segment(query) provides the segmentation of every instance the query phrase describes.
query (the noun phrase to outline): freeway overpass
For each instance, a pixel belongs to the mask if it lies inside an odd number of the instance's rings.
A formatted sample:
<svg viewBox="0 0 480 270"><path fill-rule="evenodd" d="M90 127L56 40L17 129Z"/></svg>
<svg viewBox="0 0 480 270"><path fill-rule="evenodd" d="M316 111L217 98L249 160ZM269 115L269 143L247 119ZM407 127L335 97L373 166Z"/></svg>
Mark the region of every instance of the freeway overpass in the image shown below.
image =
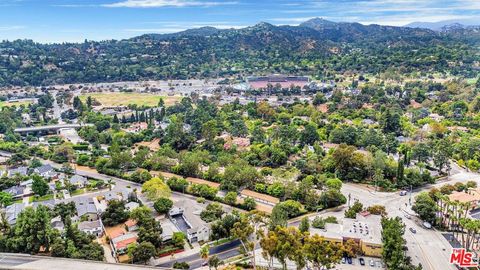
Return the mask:
<svg viewBox="0 0 480 270"><path fill-rule="evenodd" d="M93 126L93 124L56 124L58 125L53 125L35 126L31 127L19 128L14 129L14 132L21 133L26 133L42 131L57 131L61 129L76 129L87 126Z"/></svg>

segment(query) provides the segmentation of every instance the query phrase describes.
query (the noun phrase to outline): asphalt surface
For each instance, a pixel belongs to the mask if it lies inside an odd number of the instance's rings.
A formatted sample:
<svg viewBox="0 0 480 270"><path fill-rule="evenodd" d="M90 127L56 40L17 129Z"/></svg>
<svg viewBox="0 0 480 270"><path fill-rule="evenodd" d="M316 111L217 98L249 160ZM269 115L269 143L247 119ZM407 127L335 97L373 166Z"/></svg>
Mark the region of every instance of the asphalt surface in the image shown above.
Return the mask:
<svg viewBox="0 0 480 270"><path fill-rule="evenodd" d="M9 255L2 254L1 256L0 254L0 268L5 268L12 267L32 262L38 260L38 258L36 258L26 255L17 255L13 254Z"/></svg>
<svg viewBox="0 0 480 270"><path fill-rule="evenodd" d="M217 255L220 260L224 260L241 254L238 248L241 244L240 240L235 240L215 247L211 247L209 251L209 256ZM190 269L200 268L205 262L205 260L201 258L199 254L196 254L188 256L182 258L170 260L171 261L164 263L156 265L159 267L169 268L172 267L175 262L186 262L190 265Z"/></svg>

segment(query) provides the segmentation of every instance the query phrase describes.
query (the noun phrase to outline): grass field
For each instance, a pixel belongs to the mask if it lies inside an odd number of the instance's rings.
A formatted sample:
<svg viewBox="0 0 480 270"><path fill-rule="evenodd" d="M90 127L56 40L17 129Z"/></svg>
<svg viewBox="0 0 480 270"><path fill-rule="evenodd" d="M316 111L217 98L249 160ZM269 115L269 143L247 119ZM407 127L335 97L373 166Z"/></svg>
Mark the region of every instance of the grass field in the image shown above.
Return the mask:
<svg viewBox="0 0 480 270"><path fill-rule="evenodd" d="M4 107L8 107L17 106L17 107L22 105L27 106L33 102L29 101L25 101L13 102L0 101L0 108Z"/></svg>
<svg viewBox="0 0 480 270"><path fill-rule="evenodd" d="M110 107L111 106L126 106L132 104L139 106L156 106L161 97L164 99L166 105L170 106L176 103L174 102L180 101L181 97L177 96L162 96L143 93L124 93L113 92L109 93L99 93L83 94L79 97L84 103L89 95L90 96L95 99L99 102L104 106Z"/></svg>

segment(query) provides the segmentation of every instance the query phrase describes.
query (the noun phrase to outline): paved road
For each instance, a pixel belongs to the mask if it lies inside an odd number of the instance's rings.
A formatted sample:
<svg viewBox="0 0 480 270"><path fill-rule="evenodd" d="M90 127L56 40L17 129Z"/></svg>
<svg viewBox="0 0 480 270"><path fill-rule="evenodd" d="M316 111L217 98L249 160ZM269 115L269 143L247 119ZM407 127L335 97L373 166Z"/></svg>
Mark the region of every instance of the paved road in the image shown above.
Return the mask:
<svg viewBox="0 0 480 270"><path fill-rule="evenodd" d="M425 186L414 190L406 196L401 196L397 193L375 192L365 187L353 184L344 184L342 188L342 193L346 195L351 195L351 201L358 199L367 207L376 204L385 205L389 216L398 216L402 218L405 224L407 229L404 236L407 242L408 249L407 254L411 257L414 264L421 263L424 270L435 270L440 269L445 270L456 269L454 266L449 264L449 259L451 250L451 246L446 239L442 236L440 232L423 228L421 221L415 218L409 219L405 217L405 213L414 214L409 203L410 197L413 204L415 196L424 191L427 191L434 187L439 187L446 184L452 184L458 182L466 182L470 180L475 180L480 186L480 174L476 173L468 172L457 166L454 169L455 174L447 177L434 184ZM415 234L409 231L408 228L415 228L417 232Z"/></svg>
<svg viewBox="0 0 480 270"><path fill-rule="evenodd" d="M214 247L210 248L209 256L217 255L221 261L238 255L240 254L238 248L241 244L239 240L234 240L234 241ZM170 260L169 262L158 264L160 265L156 265L160 267L165 267L167 268L172 267L175 262L186 262L190 265L190 269L200 268L205 262L205 260L201 258L199 254L195 254L189 256L177 259Z"/></svg>
<svg viewBox="0 0 480 270"><path fill-rule="evenodd" d="M35 258L27 255L7 254L2 254L0 257L0 268L8 267L12 267L32 262L38 260L38 258Z"/></svg>

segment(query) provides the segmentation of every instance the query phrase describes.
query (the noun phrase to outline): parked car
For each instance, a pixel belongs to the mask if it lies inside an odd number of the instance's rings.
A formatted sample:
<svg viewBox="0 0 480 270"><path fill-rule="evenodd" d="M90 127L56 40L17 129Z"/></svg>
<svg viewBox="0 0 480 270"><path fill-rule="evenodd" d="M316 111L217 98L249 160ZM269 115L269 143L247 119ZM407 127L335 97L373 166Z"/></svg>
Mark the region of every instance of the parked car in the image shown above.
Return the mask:
<svg viewBox="0 0 480 270"><path fill-rule="evenodd" d="M346 258L344 257L343 256L341 261L343 265L344 264L346 263Z"/></svg>
<svg viewBox="0 0 480 270"><path fill-rule="evenodd" d="M432 227L432 225L428 222L424 222L423 225L426 229L431 229Z"/></svg>
<svg viewBox="0 0 480 270"><path fill-rule="evenodd" d="M353 264L353 262L352 258L348 257L347 256L347 260L348 264Z"/></svg>
<svg viewBox="0 0 480 270"><path fill-rule="evenodd" d="M400 192L400 196L404 196L407 195L407 191L403 190L401 191Z"/></svg>
<svg viewBox="0 0 480 270"><path fill-rule="evenodd" d="M382 265L380 261L376 261L376 264L377 268L382 268Z"/></svg>
<svg viewBox="0 0 480 270"><path fill-rule="evenodd" d="M411 232L415 234L416 232L416 230L414 228L410 227L409 229Z"/></svg>
<svg viewBox="0 0 480 270"><path fill-rule="evenodd" d="M369 265L372 267L376 266L375 265L373 260L369 260Z"/></svg>
<svg viewBox="0 0 480 270"><path fill-rule="evenodd" d="M363 258L359 258L360 265L364 266L365 264L365 260Z"/></svg>

